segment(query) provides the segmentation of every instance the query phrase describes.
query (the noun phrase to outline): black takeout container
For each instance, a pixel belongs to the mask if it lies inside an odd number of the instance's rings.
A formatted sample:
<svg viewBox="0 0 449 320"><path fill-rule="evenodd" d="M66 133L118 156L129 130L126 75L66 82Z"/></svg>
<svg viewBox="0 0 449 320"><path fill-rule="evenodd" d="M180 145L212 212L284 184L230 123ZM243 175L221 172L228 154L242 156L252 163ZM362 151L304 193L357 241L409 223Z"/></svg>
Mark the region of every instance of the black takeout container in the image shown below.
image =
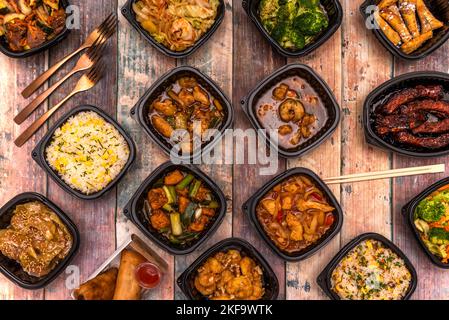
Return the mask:
<svg viewBox="0 0 449 320"><path fill-rule="evenodd" d="M35 48L28 50L20 52L16 52L9 49L4 37L0 37L0 51L7 56L13 58L25 58L41 52L59 43L68 36L71 30L65 27L63 31L54 38L50 40ZM61 7L65 9L71 4L66 0L59 0Z"/></svg>
<svg viewBox="0 0 449 320"><path fill-rule="evenodd" d="M121 9L122 14L137 31L154 47L161 52L166 55L173 58L184 58L194 53L198 49L205 43L206 43L215 32L223 21L225 14L225 7L224 0L219 0L220 3L217 9L217 15L214 23L208 31L191 47L185 50L180 52L171 50L155 40L139 23L136 18L136 15L133 10L132 5L138 0L128 0L124 6Z"/></svg>
<svg viewBox="0 0 449 320"><path fill-rule="evenodd" d="M141 185L124 208L124 214L129 219L137 226L144 235L163 249L174 255L183 255L188 254L194 251L208 238L215 232L221 223L225 216L227 211L227 204L225 196L218 186L203 172L194 166L182 164L177 165L170 162L166 162L152 172ZM191 242L189 246L176 246L172 244L168 240L153 229L144 211L144 200L146 200L148 192L157 181L166 174L177 169L192 174L196 178L201 180L212 192L217 200L220 204L220 208L212 222L199 238Z"/></svg>
<svg viewBox="0 0 449 320"><path fill-rule="evenodd" d="M420 236L420 233L416 227L414 223L414 216L416 208L420 202L432 193L436 191L442 187L449 184L449 178L444 178L430 186L411 200L402 208L402 212L406 219L416 239L432 263L437 266L444 269L449 269L449 263L444 263L428 249L423 241Z"/></svg>
<svg viewBox="0 0 449 320"><path fill-rule="evenodd" d="M273 252L286 261L300 261L308 258L327 245L341 230L343 222L343 212L340 205L330 189L328 187L315 173L308 169L297 167L289 170L272 179L260 189L249 199L244 203L242 209L247 215L252 224ZM296 175L302 175L312 180L323 193L329 204L335 208L334 212L335 221L331 229L320 239L317 242L300 252L295 254L289 254L284 252L279 248L275 244L266 233L263 227L258 220L256 212L256 208L260 200L273 188L285 180Z"/></svg>
<svg viewBox="0 0 449 320"><path fill-rule="evenodd" d="M80 199L85 200L89 200L98 199L112 189L124 176L134 161L136 156L136 146L131 138L118 123L103 111L95 106L87 105L83 105L72 109L58 120L58 121L45 135L32 152L32 158L38 163L40 167L46 171L49 175L62 189ZM45 154L45 150L50 143L55 132L61 126L71 117L83 111L92 111L98 114L115 127L128 144L130 153L128 161L125 165L120 174L102 190L96 193L89 195L87 195L79 191L72 188L61 179L56 171L52 169L46 160Z"/></svg>
<svg viewBox="0 0 449 320"><path fill-rule="evenodd" d="M426 42L421 48L410 54L406 54L398 47L388 40L388 39L381 30L376 28L372 16L374 8L381 0L367 0L361 5L360 10L361 14L365 20L366 25L371 24L374 34L384 47L396 57L407 60L417 60L422 59L431 54L443 45L449 38L449 2L445 0L424 0L429 9L435 17L444 22L445 26L437 30L434 30L434 34L433 38Z"/></svg>
<svg viewBox="0 0 449 320"><path fill-rule="evenodd" d="M192 76L218 100L220 101L224 111L224 121L218 129L223 136L226 129L232 126L234 118L234 112L231 104L223 92L213 80L195 68L187 66L183 66L174 69L164 75L151 86L131 110L131 115L137 115L137 120L151 139L168 155L187 162L192 159L200 157L202 153L211 150L220 139L217 138L210 140L202 145L202 150L195 151L189 156L175 155L171 155L171 151L173 147L152 125L149 116L149 108L152 102L158 98L168 87L182 77L187 76Z"/></svg>
<svg viewBox="0 0 449 320"><path fill-rule="evenodd" d="M324 106L327 110L328 118L327 122L319 132L296 148L292 149L285 149L280 146L273 145L266 132L263 135L273 148L278 151L279 155L286 158L298 158L322 144L337 128L339 124L341 116L340 108L338 103L330 88L322 78L308 66L301 64L290 64L281 68L265 79L260 82L241 102L242 107L254 128L259 129L264 129L263 125L258 121L256 113L257 103L261 96L267 92L270 88L279 83L286 78L293 76L297 76L307 81L320 97Z"/></svg>
<svg viewBox="0 0 449 320"><path fill-rule="evenodd" d="M366 141L370 144L405 156L429 158L437 157L449 154L449 146L441 149L433 151L415 148L407 146L403 146L394 142L388 142L384 140L376 134L374 126L374 112L376 108L386 102L390 95L401 90L418 85L443 85L445 93L444 100L449 100L449 74L438 72L414 72L405 74L392 79L386 82L371 92L367 97L364 104L363 115L364 129Z"/></svg>
<svg viewBox="0 0 449 320"><path fill-rule="evenodd" d="M68 265L78 251L80 243L80 237L78 229L68 216L63 211L47 198L40 194L31 192L18 195L3 206L0 210L0 230L9 227L15 206L33 201L37 201L43 203L57 215L66 226L72 237L72 248L66 257L58 263L54 269L47 275L43 277L36 277L28 275L17 262L6 257L0 253L0 272L6 276L10 280L19 286L26 289L33 290L41 289L45 287L58 277Z"/></svg>
<svg viewBox="0 0 449 320"><path fill-rule="evenodd" d="M339 0L321 0L320 2L327 12L329 19L329 25L327 29L317 36L316 40L302 49L294 51L285 49L267 32L262 24L258 13L260 0L243 0L242 5L244 9L257 28L278 53L286 57L302 57L307 55L314 51L331 38L334 33L338 30L342 23L343 17L343 10Z"/></svg>
<svg viewBox="0 0 449 320"><path fill-rule="evenodd" d="M241 252L242 256L247 256L252 259L262 268L264 276L264 282L265 294L262 300L276 300L279 292L279 285L278 280L274 272L268 263L263 257L251 244L244 240L237 238L229 238L216 244L204 253L178 277L177 282L178 285L189 300L206 300L206 298L197 291L194 285L194 281L197 269L204 264L208 258L219 252L231 250L237 250Z"/></svg>
<svg viewBox="0 0 449 320"><path fill-rule="evenodd" d="M317 283L329 298L335 300L341 300L339 296L334 292L332 291L331 280L331 276L333 271L341 260L354 248L360 243L365 240L372 239L376 240L384 244L388 248L398 255L404 262L411 275L411 281L410 286L406 294L402 300L408 300L413 294L417 286L418 280L416 271L413 265L401 250L392 242L380 234L374 233L366 233L357 237L344 246L324 269L317 278Z"/></svg>

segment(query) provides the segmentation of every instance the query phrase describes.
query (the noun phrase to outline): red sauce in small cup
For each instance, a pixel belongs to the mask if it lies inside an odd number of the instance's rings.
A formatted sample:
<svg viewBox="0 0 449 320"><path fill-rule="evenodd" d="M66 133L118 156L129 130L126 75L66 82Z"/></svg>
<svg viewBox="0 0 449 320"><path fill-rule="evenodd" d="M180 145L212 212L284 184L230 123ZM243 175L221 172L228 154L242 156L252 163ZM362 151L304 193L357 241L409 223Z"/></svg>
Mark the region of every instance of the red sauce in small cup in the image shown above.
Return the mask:
<svg viewBox="0 0 449 320"><path fill-rule="evenodd" d="M159 268L155 264L148 262L147 262L140 264L136 269L136 278L142 288L149 289L155 288L160 283L161 277L161 272Z"/></svg>

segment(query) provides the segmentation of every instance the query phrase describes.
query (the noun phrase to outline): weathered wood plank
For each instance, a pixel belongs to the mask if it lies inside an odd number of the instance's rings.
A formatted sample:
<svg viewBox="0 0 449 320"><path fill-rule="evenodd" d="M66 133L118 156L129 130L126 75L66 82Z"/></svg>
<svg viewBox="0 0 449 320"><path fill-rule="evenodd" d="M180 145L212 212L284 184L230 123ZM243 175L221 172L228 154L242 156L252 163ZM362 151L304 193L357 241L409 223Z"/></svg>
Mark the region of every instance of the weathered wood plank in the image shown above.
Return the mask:
<svg viewBox="0 0 449 320"><path fill-rule="evenodd" d="M79 254L71 264L79 268L81 283L115 250L115 222L116 190L112 191L100 199L93 201L85 201L77 199L65 192L49 178L48 191L49 198L59 205L73 219L81 234L81 244ZM51 125L62 115L75 106L83 104L89 104L94 105L102 109L112 116L116 116L117 68L117 37L115 34L110 40L104 56L104 61L108 67L105 76L97 86L88 92L77 96L68 103L50 120ZM85 0L81 0L76 3L81 9L81 30L74 30L66 42L55 51L50 54L50 66L58 61L65 55L71 52L79 46L87 35L98 25L102 22L107 15L116 10L116 0L103 0L94 2ZM68 299L70 291L67 285L68 274L63 274L50 286L45 291L45 299ZM52 106L61 100L74 86L79 76L72 79L49 100ZM64 71L68 71L71 66L65 66Z"/></svg>
<svg viewBox="0 0 449 320"><path fill-rule="evenodd" d="M449 287L440 284L449 283L449 274L443 270L433 265L427 257L415 239L407 222L401 213L402 206L419 193L433 183L447 176L449 170L447 167L445 174L411 177L396 179L393 184L393 216L394 220L393 229L393 237L395 241L411 260L417 270L419 280L418 289L413 298L416 299L449 299ZM403 61L395 61L394 74L398 75L414 71L425 71L432 70L444 72L448 72L449 68L447 62L449 58L449 43L441 48L429 57L418 62L410 63ZM448 166L449 162L448 157L444 157L429 159L414 159L394 154L393 161L394 168L398 168L425 165L444 163Z"/></svg>
<svg viewBox="0 0 449 320"><path fill-rule="evenodd" d="M322 299L324 295L316 283L316 278L321 271L330 260L338 251L340 247L340 237L338 234L333 241L322 250L311 258L301 262L295 263L287 263L286 282L287 299L292 300L297 299L301 300L306 299ZM303 59L289 59L290 63L297 62L306 64L313 68L328 84L341 105L342 78L341 71L342 64L341 57L341 31L338 31L328 42L311 55ZM322 177L339 176L341 169L341 133L339 128L329 140L311 153L306 155L302 158L288 161L287 166L289 168L301 166L312 170ZM340 196L340 186L330 187L339 201ZM334 63L327 63L332 60Z"/></svg>
<svg viewBox="0 0 449 320"><path fill-rule="evenodd" d="M232 0L225 0L225 18L219 28L209 41L193 55L187 58L182 61L178 61L178 65L187 65L194 66L213 79L225 93L230 100L232 96L233 44ZM185 256L180 256L175 258L175 279L202 253L214 244L232 235L232 187L233 183L232 170L232 166L228 165L214 164L205 164L200 166L200 169L210 176L213 181L217 183L226 196L228 205L226 217L217 232L192 254ZM177 285L175 288L175 297L178 299L186 299Z"/></svg>
<svg viewBox="0 0 449 320"><path fill-rule="evenodd" d="M153 83L161 76L176 66L175 60L164 56L151 46L144 38L139 35L119 12L120 23L119 30L119 38L120 50L118 59L119 69L118 97L118 120L132 136L137 146L137 159L131 170L118 187L117 216L116 226L117 230L117 242L119 246L133 232L146 239L137 229L123 214L123 208L146 177L158 166L169 159L149 138L136 120L131 118L130 110L149 87ZM169 264L169 274L165 275L161 286L156 290L152 291L152 299L173 299L174 283L174 259L171 255L160 249L150 241L149 245L159 253ZM120 0L118 6L119 11L126 1Z"/></svg>
<svg viewBox="0 0 449 320"><path fill-rule="evenodd" d="M391 71L391 57L375 38L371 31L365 27L365 22L358 11L362 1L344 0L343 5L345 18L343 24L343 87L342 154L342 174L347 174L380 170L386 170L390 168L390 154L373 148L365 143L362 123L363 103L368 93L377 86L389 78ZM341 237L343 245L353 238L364 232L375 232L391 237L390 200L390 181L384 180L348 185L342 185L341 201L345 212L345 221Z"/></svg>
<svg viewBox="0 0 449 320"><path fill-rule="evenodd" d="M245 130L252 127L240 105L240 100L264 78L280 67L285 64L285 59L274 52L268 43L262 36L250 20L241 5L241 1L234 1L233 9L234 15L234 49L233 102L235 110L235 123L234 128ZM260 165L246 165L234 165L233 173L234 177L233 193L234 197L233 202L234 211L233 222L233 235L247 240L255 246L267 259L277 275L280 286L279 299L285 299L285 262L275 255L259 236L242 210L243 203L268 181L273 177L259 175ZM278 172L285 171L285 161L280 159Z"/></svg>
<svg viewBox="0 0 449 320"><path fill-rule="evenodd" d="M47 62L47 53L41 53L29 58L15 60L0 54L0 64L2 68L0 75L0 91L2 99L0 106L0 206L2 206L12 198L18 194L29 191L38 192L45 195L46 191L46 177L39 167L31 158L31 151L42 136L41 132L34 137L23 148L17 148L14 144L14 140L21 132L21 128L13 122L14 116L28 103L21 97L20 90L45 69ZM43 299L44 290L30 291L19 288L0 274L0 300L19 299ZM41 111L29 118L23 126L29 125L43 112ZM34 66L31 70L29 66Z"/></svg>

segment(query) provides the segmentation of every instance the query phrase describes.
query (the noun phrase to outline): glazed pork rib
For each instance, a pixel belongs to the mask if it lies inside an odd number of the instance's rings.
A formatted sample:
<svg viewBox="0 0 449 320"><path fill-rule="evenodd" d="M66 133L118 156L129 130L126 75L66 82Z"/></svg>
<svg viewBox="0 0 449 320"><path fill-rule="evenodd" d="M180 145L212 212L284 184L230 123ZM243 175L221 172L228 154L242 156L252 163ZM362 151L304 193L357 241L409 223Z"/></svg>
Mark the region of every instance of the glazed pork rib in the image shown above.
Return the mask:
<svg viewBox="0 0 449 320"><path fill-rule="evenodd" d="M411 113L420 111L424 111L430 113L436 114L436 115L444 117L449 117L449 102L445 101L423 100L421 101L415 101L410 103L404 108L402 112L405 113Z"/></svg>
<svg viewBox="0 0 449 320"><path fill-rule="evenodd" d="M431 149L437 149L445 147L449 145L449 133L443 134L437 137L418 137L411 134L407 132L399 132L396 136L398 142L403 144L410 145L416 147Z"/></svg>
<svg viewBox="0 0 449 320"><path fill-rule="evenodd" d="M404 131L416 128L422 125L426 121L426 117L424 113L420 112L412 112L408 114L391 115L385 116L376 120L376 129L378 134L382 136L386 135L390 133L395 133Z"/></svg>
<svg viewBox="0 0 449 320"><path fill-rule="evenodd" d="M428 121L417 127L412 129L413 134L438 134L445 133L449 132L449 119L445 119L436 122L432 122Z"/></svg>
<svg viewBox="0 0 449 320"><path fill-rule="evenodd" d="M442 85L431 85L427 86L419 85L417 87L405 89L393 95L389 100L383 107L383 113L387 114L391 114L395 112L400 106L407 104L417 99L421 99L426 98L436 100L441 99L444 93Z"/></svg>

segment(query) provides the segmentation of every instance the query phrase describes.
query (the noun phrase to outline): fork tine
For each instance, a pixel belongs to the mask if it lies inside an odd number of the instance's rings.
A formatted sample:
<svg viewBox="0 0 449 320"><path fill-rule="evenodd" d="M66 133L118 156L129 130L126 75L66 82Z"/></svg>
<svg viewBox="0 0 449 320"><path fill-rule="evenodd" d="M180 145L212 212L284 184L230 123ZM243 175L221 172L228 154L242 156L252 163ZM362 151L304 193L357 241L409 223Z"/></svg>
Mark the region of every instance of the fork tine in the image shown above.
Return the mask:
<svg viewBox="0 0 449 320"><path fill-rule="evenodd" d="M111 21L114 21L115 19L115 14L113 13L111 13L97 28L100 33L101 33L110 25Z"/></svg>
<svg viewBox="0 0 449 320"><path fill-rule="evenodd" d="M115 29L118 21L116 16L114 15L112 15L110 19L108 21L104 21L106 22L102 27L102 28L98 30L101 35L102 35L106 33L110 30L113 29Z"/></svg>
<svg viewBox="0 0 449 320"><path fill-rule="evenodd" d="M99 60L97 59L100 57L106 45L106 42L102 42L100 43L87 52L87 56L93 61Z"/></svg>
<svg viewBox="0 0 449 320"><path fill-rule="evenodd" d="M105 71L105 66L104 62L100 62L96 64L94 68L92 68L90 72L87 75L88 79L94 83L96 83L100 80L103 75L104 69Z"/></svg>

